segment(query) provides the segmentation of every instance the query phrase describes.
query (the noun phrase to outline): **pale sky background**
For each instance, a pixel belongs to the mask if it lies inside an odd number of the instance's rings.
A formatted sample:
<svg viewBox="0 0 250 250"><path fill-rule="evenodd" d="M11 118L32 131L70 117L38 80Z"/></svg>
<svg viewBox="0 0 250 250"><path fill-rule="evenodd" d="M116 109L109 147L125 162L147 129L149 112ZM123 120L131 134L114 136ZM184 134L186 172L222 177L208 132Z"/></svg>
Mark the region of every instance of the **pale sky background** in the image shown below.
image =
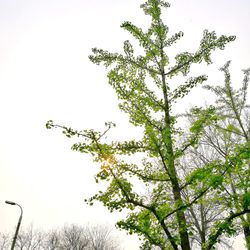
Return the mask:
<svg viewBox="0 0 250 250"><path fill-rule="evenodd" d="M72 143L58 131L45 130L46 120L52 119L57 122L80 129L89 128L101 128L105 121L114 121L119 126L113 134L132 137L137 133L127 129L126 116L118 111L115 94L108 84L104 68L93 65L87 58L94 46L116 52L122 48L123 41L132 37L119 27L122 22L129 20L142 27L149 23L139 6L143 1L137 0L0 0L0 167L0 232L13 230L19 216L19 208L6 205L4 200L12 200L22 205L24 210L23 227L33 223L35 227L46 229L58 227L66 223L76 223L82 226L88 222L95 224L108 222L112 224L123 215L110 213L99 204L89 208L84 202L84 198L88 198L100 188L95 183L93 176L97 167L92 163L91 157L69 150ZM228 60L232 60L232 71L235 84L239 84L242 78L241 69L250 67L250 0L173 0L165 15L171 34L183 30L185 35L179 45L180 51L190 48L192 53L197 48L204 29L215 30L218 34L237 35L237 40L226 47L225 51L215 53L213 65L208 69L202 67L201 72L209 74L209 82L223 83L223 75L216 70ZM133 237L128 236L124 242L125 250L140 249ZM188 100L189 105L196 104L205 98L196 91ZM234 249L244 249L238 242Z"/></svg>

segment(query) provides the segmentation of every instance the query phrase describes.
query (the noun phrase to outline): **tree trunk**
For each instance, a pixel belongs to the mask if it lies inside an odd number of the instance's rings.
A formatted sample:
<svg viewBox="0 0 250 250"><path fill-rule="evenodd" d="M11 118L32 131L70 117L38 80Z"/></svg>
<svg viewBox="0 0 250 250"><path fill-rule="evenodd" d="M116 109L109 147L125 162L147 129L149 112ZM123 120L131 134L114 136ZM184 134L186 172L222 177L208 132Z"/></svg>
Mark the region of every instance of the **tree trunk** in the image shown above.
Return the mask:
<svg viewBox="0 0 250 250"><path fill-rule="evenodd" d="M171 129L171 120L169 104L168 96L167 91L165 75L164 71L163 69L162 74L163 91L165 106L165 122L166 136L165 140L167 155L167 162L169 173L170 180L172 185L172 190L174 198L175 203L175 207L177 208L183 205L183 201L181 195L181 189L179 184L178 177L175 166L175 161L173 147L173 143ZM177 223L178 223L179 233L181 244L181 249L184 250L191 250L187 228L187 224L184 211L179 209L176 213Z"/></svg>
<svg viewBox="0 0 250 250"><path fill-rule="evenodd" d="M191 250L189 241L189 237L187 231L187 226L185 214L183 210L179 210L176 214L177 219L179 228L179 233L181 241L181 249L184 250ZM179 187L177 187L173 186L173 190L175 202L176 204L181 205L183 204Z"/></svg>

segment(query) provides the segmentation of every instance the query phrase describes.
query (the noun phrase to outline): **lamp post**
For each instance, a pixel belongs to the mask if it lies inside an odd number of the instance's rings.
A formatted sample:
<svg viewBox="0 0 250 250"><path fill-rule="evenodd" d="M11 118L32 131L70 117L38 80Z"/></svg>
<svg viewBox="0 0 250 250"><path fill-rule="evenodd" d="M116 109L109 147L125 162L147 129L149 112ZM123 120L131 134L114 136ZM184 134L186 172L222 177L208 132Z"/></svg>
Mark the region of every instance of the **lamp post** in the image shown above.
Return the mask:
<svg viewBox="0 0 250 250"><path fill-rule="evenodd" d="M6 204L12 205L16 205L20 208L21 212L18 222L15 233L11 247L11 250L14 250L15 245L18 233L21 223L22 219L23 211L22 207L18 204L14 202L10 201L5 201Z"/></svg>

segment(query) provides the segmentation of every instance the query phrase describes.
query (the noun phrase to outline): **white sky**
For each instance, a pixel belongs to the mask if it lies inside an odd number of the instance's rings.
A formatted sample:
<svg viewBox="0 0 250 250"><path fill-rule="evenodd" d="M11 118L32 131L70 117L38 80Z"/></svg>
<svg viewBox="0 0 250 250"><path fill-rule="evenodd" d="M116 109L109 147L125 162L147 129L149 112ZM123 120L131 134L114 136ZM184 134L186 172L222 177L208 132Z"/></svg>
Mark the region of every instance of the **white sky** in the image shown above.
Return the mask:
<svg viewBox="0 0 250 250"><path fill-rule="evenodd" d="M58 123L80 128L101 128L105 121L114 121L120 126L114 133L132 137L137 133L127 130L126 116L120 113L116 106L117 102L114 93L108 85L104 69L92 64L88 59L92 46L115 51L122 49L122 42L132 37L119 27L122 22L128 20L145 27L147 22L139 5L143 1L135 0L0 0L0 168L0 232L13 229L16 224L19 214L18 208L5 205L4 200L12 200L21 204L24 210L23 226L33 223L35 227L47 229L60 226L66 223L114 223L120 215L109 214L107 210L100 205L89 207L82 201L99 190L94 181L93 176L96 170L89 156L70 151L71 142L58 131L49 131L45 129L45 122L51 118ZM250 0L245 0L173 0L172 6L166 14L171 33L181 30L186 34L179 46L183 50L197 47L204 29L216 30L218 34L237 35L237 40L226 47L225 51L216 53L214 59L215 63L209 70L201 68L203 73L209 73L210 79L219 83L223 80L222 75L217 73L217 69L228 60L232 60L232 71L236 85L242 77L241 70L250 66L250 32L249 28L250 18ZM124 244L127 249L140 249L129 236ZM193 104L199 99L195 91L192 98L188 102Z"/></svg>

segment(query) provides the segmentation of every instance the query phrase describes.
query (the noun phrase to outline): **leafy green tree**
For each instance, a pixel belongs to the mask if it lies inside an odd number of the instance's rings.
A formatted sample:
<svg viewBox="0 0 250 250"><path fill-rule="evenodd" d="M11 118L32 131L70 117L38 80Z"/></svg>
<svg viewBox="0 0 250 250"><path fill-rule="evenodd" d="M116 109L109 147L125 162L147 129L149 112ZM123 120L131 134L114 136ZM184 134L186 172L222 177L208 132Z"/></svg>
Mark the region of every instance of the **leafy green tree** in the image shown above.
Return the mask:
<svg viewBox="0 0 250 250"><path fill-rule="evenodd" d="M205 146L207 151L215 152L217 159L221 159L231 164L230 170L223 175L224 181L219 192L214 197L220 201L220 206L223 211L227 211L227 213L236 213L249 209L250 201L249 199L250 195L249 185L250 175L249 168L250 164L249 160L250 156L249 148L250 128L250 113L249 106L247 103L247 94L249 79L250 69L243 70L244 75L242 87L237 90L232 87L230 72L229 73L230 60L220 69L224 73L225 79L224 86L205 86L205 88L216 94L216 98L215 107L218 118L219 118L217 122L207 127L200 142L200 145ZM239 217L241 223L241 229L244 233L247 249L250 249L250 217L249 213ZM195 151L195 157L201 159L207 163L212 161L211 157L208 157L200 150L201 148ZM236 156L232 158L230 156L235 154L235 152L240 152L239 158ZM235 224L235 230L237 231L239 225Z"/></svg>
<svg viewBox="0 0 250 250"><path fill-rule="evenodd" d="M212 232L211 231L219 220L223 220L227 214L225 211L225 206L222 205L219 198L218 200L217 190L213 190L207 194L202 197L199 201L194 204L187 209L187 219L189 224L192 225L192 235L190 236L191 240L192 249L202 249L202 246L205 246L209 236ZM200 142L198 148L190 148L188 154L185 155L181 162L182 170L185 177L190 171L190 167L194 169L202 168L216 160L221 158L215 149ZM221 249L231 249L232 242L229 238L225 236L221 237L218 246ZM183 195L187 200L193 190L186 189ZM192 118L190 123L193 123ZM201 189L203 184L201 182Z"/></svg>
<svg viewBox="0 0 250 250"><path fill-rule="evenodd" d="M119 141L109 141L105 138L108 132L114 125L113 123L106 123L107 129L102 132L91 130L78 131L71 128L55 124L51 120L46 123L47 128L59 127L67 137L77 136L82 138L82 142L73 144L72 149L83 153L90 153L96 162L101 164L100 171L96 177L96 181L106 181L110 184L105 191L101 191L86 201L91 205L96 201L102 202L110 211L126 209L130 211L125 219L116 224L131 233L139 234L143 240L142 249L151 249L155 247L162 249L175 249L190 250L190 235L192 235L192 227L187 220L187 210L206 195L221 187L224 180L221 176L232 167L219 159L193 171L191 167L185 178L181 171L180 161L191 147L196 147L202 137L206 127L217 122L218 118L215 108L211 106L205 109L193 109L196 119L188 131L184 131L178 127L178 116L174 114L175 103L186 96L193 88L207 80L207 75L190 76L191 65L203 62L211 64L211 53L217 49L223 49L227 43L235 40L234 36L217 36L215 32L204 31L198 50L194 53L184 52L176 55L174 64L172 65L166 51L183 36L183 32L179 32L171 36L162 18L162 10L169 7L168 3L162 0L149 0L140 6L151 19L151 24L146 31L129 22L125 22L120 26L129 32L138 42L143 51L142 55L137 56L130 41L124 41L124 54L113 53L100 49L94 48L90 60L97 65L102 64L109 69L108 75L109 83L115 90L120 101L119 105L120 109L129 115L129 120L132 125L143 128L141 140ZM229 214L212 229L207 241L202 248L208 250L213 248L223 233L230 232L230 227L234 219L249 212L249 208ZM231 161L244 161L244 150L240 147L229 156ZM175 84L174 77L183 75L185 83L180 85ZM136 158L142 158L141 163L130 163ZM147 192L137 191L139 186L143 186ZM187 198L183 194L187 189L191 190ZM161 162L156 168L155 161ZM126 161L130 156L132 160Z"/></svg>

